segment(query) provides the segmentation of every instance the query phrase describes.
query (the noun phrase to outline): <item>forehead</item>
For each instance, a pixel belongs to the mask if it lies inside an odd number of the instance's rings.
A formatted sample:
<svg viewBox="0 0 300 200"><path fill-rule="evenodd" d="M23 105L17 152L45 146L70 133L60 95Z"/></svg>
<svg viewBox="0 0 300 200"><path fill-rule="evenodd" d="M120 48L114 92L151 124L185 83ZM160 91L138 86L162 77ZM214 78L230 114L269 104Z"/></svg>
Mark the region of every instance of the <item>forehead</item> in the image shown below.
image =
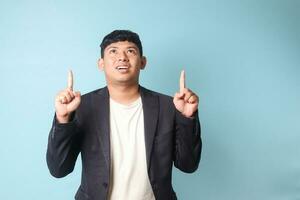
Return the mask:
<svg viewBox="0 0 300 200"><path fill-rule="evenodd" d="M127 41L118 41L120 42L115 42L108 45L105 49L114 48L134 48L138 49L137 45L135 43Z"/></svg>

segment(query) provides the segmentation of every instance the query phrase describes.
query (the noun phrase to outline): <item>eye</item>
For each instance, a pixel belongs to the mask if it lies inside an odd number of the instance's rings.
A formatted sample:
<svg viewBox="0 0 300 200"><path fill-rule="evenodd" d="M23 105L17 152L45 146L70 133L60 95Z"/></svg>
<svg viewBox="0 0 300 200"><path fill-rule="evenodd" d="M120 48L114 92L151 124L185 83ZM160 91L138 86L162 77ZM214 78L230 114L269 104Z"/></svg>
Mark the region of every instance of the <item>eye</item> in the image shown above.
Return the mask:
<svg viewBox="0 0 300 200"><path fill-rule="evenodd" d="M130 54L136 55L137 53L137 51L136 50L132 48L133 49L128 49L127 53L128 52Z"/></svg>
<svg viewBox="0 0 300 200"><path fill-rule="evenodd" d="M117 52L117 50L115 49L110 49L109 52L109 54L116 54Z"/></svg>

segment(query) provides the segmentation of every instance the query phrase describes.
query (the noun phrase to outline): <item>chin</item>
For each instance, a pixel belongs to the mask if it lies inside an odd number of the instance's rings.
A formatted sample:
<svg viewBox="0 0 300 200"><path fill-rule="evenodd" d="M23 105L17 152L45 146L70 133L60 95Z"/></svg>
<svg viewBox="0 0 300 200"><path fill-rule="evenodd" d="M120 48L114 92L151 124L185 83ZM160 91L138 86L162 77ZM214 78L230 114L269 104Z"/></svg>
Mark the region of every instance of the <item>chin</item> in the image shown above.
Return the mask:
<svg viewBox="0 0 300 200"><path fill-rule="evenodd" d="M116 80L116 83L123 85L131 85L139 83L135 80L131 79L118 79L120 80Z"/></svg>

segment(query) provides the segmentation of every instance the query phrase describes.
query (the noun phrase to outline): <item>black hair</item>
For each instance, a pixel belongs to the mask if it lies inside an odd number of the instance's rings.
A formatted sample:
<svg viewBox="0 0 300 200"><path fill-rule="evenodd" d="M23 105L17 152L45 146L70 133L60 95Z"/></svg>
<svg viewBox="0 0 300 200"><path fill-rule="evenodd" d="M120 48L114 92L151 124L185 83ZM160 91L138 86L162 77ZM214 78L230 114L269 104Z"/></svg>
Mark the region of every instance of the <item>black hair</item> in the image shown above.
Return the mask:
<svg viewBox="0 0 300 200"><path fill-rule="evenodd" d="M113 43L122 41L126 41L134 43L138 48L141 56L143 55L142 45L138 34L129 30L115 30L113 31L104 37L100 45L101 49L101 58L105 57L104 56L104 51L107 46Z"/></svg>

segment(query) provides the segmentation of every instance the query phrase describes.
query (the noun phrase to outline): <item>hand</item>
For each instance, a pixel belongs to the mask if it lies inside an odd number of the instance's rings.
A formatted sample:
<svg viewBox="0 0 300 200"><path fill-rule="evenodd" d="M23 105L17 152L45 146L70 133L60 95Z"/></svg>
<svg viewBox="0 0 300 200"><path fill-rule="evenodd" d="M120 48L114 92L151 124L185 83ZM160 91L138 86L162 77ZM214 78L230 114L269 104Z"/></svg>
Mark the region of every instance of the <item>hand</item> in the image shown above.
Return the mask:
<svg viewBox="0 0 300 200"><path fill-rule="evenodd" d="M69 121L70 115L70 114L78 108L80 104L81 100L81 96L80 92L74 92L73 89L73 75L71 70L70 69L68 76L68 87L64 90L61 91L56 95L55 100L55 104L56 116L59 123L66 123Z"/></svg>
<svg viewBox="0 0 300 200"><path fill-rule="evenodd" d="M180 77L180 92L176 92L173 99L173 102L177 110L182 113L185 117L192 117L198 108L199 99L197 95L187 88L185 86L185 73L186 72L182 71Z"/></svg>

